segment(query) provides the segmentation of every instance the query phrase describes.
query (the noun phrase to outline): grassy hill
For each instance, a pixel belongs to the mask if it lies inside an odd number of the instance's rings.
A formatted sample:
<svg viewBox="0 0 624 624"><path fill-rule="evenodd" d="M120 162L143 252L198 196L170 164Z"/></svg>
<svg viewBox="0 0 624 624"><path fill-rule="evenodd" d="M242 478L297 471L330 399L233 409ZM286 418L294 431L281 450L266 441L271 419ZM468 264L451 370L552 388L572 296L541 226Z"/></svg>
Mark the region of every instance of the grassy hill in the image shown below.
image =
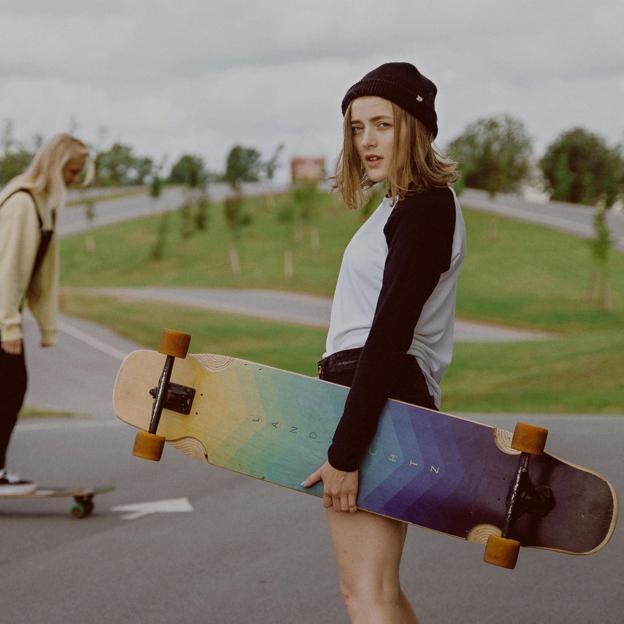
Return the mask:
<svg viewBox="0 0 624 624"><path fill-rule="evenodd" d="M624 255L613 254L610 264L611 308L603 311L590 303L587 296L591 267L588 242L538 226L463 208L468 234L468 255L459 281L457 314L462 318L556 332L557 339L509 344L457 344L454 361L443 382L444 408L453 411L548 411L624 413ZM324 195L319 212L320 249L312 248L309 230L282 225L275 216L290 201L288 197L248 199L246 208L254 220L236 243L243 272L233 276L227 258L232 236L224 222L221 204L213 206L207 229L182 238L187 227L181 214L170 214L163 260L151 260L151 251L156 241L160 217L147 218L94 230L95 252L86 252L83 233L62 242L62 281L65 286L79 287L152 285L243 288L269 288L332 296L344 247L362 221L360 214L344 210L333 196ZM66 295L66 312L103 322L141 343L154 345L163 325L193 332L193 350L227 353L312 375L324 347L325 331L311 328L161 305L125 304L75 293ZM285 249L293 251L294 278L283 277L282 264Z"/></svg>

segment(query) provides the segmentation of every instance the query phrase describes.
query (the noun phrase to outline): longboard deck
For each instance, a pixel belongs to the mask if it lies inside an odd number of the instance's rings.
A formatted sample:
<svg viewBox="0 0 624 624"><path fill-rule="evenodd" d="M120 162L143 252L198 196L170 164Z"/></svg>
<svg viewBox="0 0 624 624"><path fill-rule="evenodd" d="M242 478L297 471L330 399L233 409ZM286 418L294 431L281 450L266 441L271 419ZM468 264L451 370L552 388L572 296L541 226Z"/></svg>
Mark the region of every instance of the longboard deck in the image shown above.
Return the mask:
<svg viewBox="0 0 624 624"><path fill-rule="evenodd" d="M59 497L67 497L80 498L93 497L97 495L109 492L115 490L114 486L101 486L82 488L74 488L51 486L38 486L36 490L32 492L24 494L0 494L0 498L14 499L15 498L36 498Z"/></svg>
<svg viewBox="0 0 624 624"><path fill-rule="evenodd" d="M342 412L349 389L340 385L227 356L196 354L175 360L171 381L197 390L190 415L164 409L158 432L179 450L196 459L306 493L322 496L322 484L306 490L299 484L326 460L326 452ZM499 534L504 521L505 503L518 460L518 452L510 449L511 433L493 427L390 399L382 411L377 433L360 468L358 508L477 542L484 542L490 534ZM612 535L617 517L617 500L612 486L600 475L547 454L531 457L530 477L535 485L548 485L555 493L556 507L543 519L523 515L515 524L510 536L525 545L584 555L602 547ZM135 351L125 359L118 374L114 392L115 411L120 419L139 429L148 430L152 401L149 390L157 385L165 357L155 351Z"/></svg>
<svg viewBox="0 0 624 624"><path fill-rule="evenodd" d="M74 503L68 512L72 517L80 519L85 518L91 515L95 507L93 500L95 496L113 491L115 487L110 485L104 486L82 487L83 488L73 487L38 486L36 490L32 492L23 494L0 494L0 499L16 499L20 500L29 499L58 498L74 498Z"/></svg>

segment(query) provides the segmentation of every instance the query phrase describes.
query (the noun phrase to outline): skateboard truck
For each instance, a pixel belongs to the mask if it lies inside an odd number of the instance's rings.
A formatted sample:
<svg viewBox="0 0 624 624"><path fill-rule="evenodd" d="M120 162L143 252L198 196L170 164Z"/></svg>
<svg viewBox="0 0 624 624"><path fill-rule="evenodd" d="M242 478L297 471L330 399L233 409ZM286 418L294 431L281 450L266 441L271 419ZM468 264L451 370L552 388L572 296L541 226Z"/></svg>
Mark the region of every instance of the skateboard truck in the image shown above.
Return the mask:
<svg viewBox="0 0 624 624"><path fill-rule="evenodd" d="M167 391L163 406L166 409L182 414L187 415L190 413L195 393L195 389L175 383L169 382ZM156 400L159 388L155 387L149 391L150 395Z"/></svg>
<svg viewBox="0 0 624 624"><path fill-rule="evenodd" d="M521 543L508 537L510 533L515 519L525 512L544 517L554 506L554 499L550 488L542 486L537 487L532 484L528 475L528 467L531 455L542 455L545 446L548 430L523 423L517 423L511 445L513 449L521 451L515 476L512 482L506 504L506 511L501 536L492 535L488 538L483 561L502 567L513 569L516 564Z"/></svg>
<svg viewBox="0 0 624 624"><path fill-rule="evenodd" d="M162 455L165 441L164 437L156 434L163 408L170 408L170 405L181 406L185 410L187 405L189 410L180 412L189 414L194 394L194 390L170 382L175 357L185 358L188 352L191 335L167 329L162 332L158 351L167 357L157 387L150 390L150 394L154 399L148 432L139 431L136 436L133 451L133 456L154 461L159 461Z"/></svg>

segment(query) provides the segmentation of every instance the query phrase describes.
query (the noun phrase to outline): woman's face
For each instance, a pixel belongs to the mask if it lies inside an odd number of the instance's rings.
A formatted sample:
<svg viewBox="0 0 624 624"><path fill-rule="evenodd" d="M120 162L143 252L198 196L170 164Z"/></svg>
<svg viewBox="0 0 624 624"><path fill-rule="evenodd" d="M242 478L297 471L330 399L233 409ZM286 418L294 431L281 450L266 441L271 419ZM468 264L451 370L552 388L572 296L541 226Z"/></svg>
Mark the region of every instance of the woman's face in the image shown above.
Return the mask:
<svg viewBox="0 0 624 624"><path fill-rule="evenodd" d="M355 148L364 166L368 178L373 182L378 182L387 178L394 148L394 119L391 101L375 96L367 96L355 99L351 106L351 121L352 135Z"/></svg>
<svg viewBox="0 0 624 624"><path fill-rule="evenodd" d="M80 177L80 174L86 163L86 154L69 160L63 168L62 173L63 179L66 186L70 186L78 181Z"/></svg>

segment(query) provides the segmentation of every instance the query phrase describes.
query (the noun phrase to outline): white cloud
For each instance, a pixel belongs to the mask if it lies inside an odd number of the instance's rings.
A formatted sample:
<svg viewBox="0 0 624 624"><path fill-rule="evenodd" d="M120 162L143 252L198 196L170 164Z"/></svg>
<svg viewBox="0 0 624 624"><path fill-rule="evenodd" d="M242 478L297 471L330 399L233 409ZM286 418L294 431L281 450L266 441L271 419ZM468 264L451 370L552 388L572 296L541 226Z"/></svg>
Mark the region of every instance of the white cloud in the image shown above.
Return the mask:
<svg viewBox="0 0 624 624"><path fill-rule="evenodd" d="M221 168L228 149L235 143L257 146L268 154L279 142L287 143L287 153L335 155L340 136L340 101L347 87L378 64L390 60L410 60L438 84L439 143L444 145L470 122L489 114L510 113L524 120L539 152L561 131L577 124L601 133L612 143L622 138L622 123L624 49L619 31L624 20L624 2L613 0L593 5L577 0L559 0L547 3L483 0L459 3L360 0L356 2L282 0L249 2L118 0L84 2L77 0L5 0L0 7L0 78L4 95L0 102L0 119L14 119L16 135L25 141L39 131L47 135L67 127L73 114L79 122L78 133L94 143L101 125L110 128L109 140L118 138L155 157L168 153L172 159L184 151L201 153L212 168Z"/></svg>

